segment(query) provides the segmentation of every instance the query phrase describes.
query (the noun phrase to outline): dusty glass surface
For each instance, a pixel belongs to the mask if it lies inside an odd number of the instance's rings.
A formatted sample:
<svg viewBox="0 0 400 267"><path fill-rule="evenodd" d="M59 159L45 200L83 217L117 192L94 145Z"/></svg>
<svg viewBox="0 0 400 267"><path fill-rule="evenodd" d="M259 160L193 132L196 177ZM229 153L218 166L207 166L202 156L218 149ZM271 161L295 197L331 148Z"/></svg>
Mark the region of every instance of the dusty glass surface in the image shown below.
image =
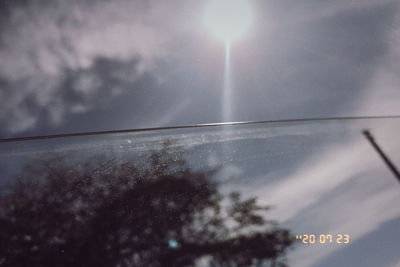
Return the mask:
<svg viewBox="0 0 400 267"><path fill-rule="evenodd" d="M290 266L391 266L399 262L398 243L400 220L400 184L361 132L368 128L377 142L394 163L400 164L400 147L395 129L400 124L400 119L370 119L365 120L339 120L290 123L271 123L150 131L145 132L0 143L1 200L0 205L0 266L227 266L269 266L275 264L286 264Z"/></svg>

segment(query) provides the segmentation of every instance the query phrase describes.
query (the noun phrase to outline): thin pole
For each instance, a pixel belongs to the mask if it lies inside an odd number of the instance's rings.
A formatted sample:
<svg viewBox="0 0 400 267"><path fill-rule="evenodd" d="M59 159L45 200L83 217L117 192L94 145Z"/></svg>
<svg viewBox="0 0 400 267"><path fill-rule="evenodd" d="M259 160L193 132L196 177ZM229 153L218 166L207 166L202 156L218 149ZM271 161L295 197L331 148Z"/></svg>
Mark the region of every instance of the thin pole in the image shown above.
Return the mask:
<svg viewBox="0 0 400 267"><path fill-rule="evenodd" d="M364 130L363 133L364 135L378 153L389 168L392 172L393 174L398 180L400 183L400 173L396 167L385 154L383 151L376 142L374 138L370 132L368 131L370 130Z"/></svg>

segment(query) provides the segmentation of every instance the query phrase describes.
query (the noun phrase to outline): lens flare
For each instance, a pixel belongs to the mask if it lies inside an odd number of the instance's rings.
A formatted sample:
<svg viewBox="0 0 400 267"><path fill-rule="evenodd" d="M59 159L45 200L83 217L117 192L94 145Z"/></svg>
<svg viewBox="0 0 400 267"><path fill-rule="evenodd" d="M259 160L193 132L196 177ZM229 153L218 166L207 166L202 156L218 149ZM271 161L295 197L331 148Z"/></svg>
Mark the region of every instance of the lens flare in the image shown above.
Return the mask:
<svg viewBox="0 0 400 267"><path fill-rule="evenodd" d="M232 98L231 93L232 95L231 73L230 66L230 46L229 42L226 42L225 55L225 68L224 79L223 92L222 101L223 99L222 108L222 119L224 122L228 122L232 120L232 109L231 104Z"/></svg>

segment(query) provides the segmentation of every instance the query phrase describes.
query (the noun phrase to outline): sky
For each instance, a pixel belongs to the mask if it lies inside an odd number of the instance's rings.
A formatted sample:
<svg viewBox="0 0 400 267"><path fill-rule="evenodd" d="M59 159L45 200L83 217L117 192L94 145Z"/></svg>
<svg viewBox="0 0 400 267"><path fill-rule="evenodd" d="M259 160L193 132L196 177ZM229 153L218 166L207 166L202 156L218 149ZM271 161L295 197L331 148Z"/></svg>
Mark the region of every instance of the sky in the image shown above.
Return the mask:
<svg viewBox="0 0 400 267"><path fill-rule="evenodd" d="M163 3L159 1L96 0L74 1L11 1L1 0L0 39L0 137L8 137L88 131L135 128L218 122L222 121L222 91L224 75L224 43L213 37L203 24L206 1L174 0ZM400 106L395 104L399 93L398 86L399 29L400 25L398 2L389 0L337 1L298 0L272 1L252 0L251 4L254 10L252 27L246 35L231 45L231 74L232 82L231 105L233 121L364 115L391 115L400 113Z"/></svg>
<svg viewBox="0 0 400 267"><path fill-rule="evenodd" d="M207 1L183 0L155 1L123 0L15 1L0 0L0 138L73 132L169 126L219 122L224 120L223 113L225 44L210 34L202 22ZM319 117L400 115L400 8L400 2L393 0L249 0L254 10L252 27L246 35L231 44L231 121L248 121ZM267 203L279 203L279 208L271 214L294 231L313 231L350 232L354 240L350 247L309 248L301 246L290 255L289 260L295 266L348 266L400 266L400 260L395 249L398 242L392 233L399 229L400 212L391 204L400 202L398 185L386 168L360 133L362 126L334 125L278 126L272 129L245 129L236 131L231 138L235 143L232 154L233 162L226 171L234 175L247 174L250 182L241 184L242 191L254 194ZM206 157L208 164L219 160L219 156L206 152L223 138L212 132L162 135L182 143L183 147L197 147L197 155ZM375 136L395 162L400 162L400 146L395 142L400 126L396 123L370 122ZM67 145L61 149L95 150L99 143L85 141L76 146ZM373 252L379 242L386 246L372 262L361 256ZM109 140L103 144L117 147L134 145L121 137L115 144ZM8 165L6 148L3 144L2 167ZM22 154L36 153L35 148L22 146ZM147 142L151 143L159 137L149 136ZM46 152L46 144L40 143L42 152ZM140 137L137 149L143 149Z"/></svg>

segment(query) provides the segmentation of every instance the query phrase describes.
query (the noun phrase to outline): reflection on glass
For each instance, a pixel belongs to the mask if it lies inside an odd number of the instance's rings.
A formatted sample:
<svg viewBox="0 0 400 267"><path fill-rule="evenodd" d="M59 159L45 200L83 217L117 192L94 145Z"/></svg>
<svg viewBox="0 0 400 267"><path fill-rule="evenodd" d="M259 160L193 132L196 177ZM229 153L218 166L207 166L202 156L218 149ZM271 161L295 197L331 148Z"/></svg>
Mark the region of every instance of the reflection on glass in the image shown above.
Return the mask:
<svg viewBox="0 0 400 267"><path fill-rule="evenodd" d="M362 134L363 130L370 129L379 144L395 165L400 166L400 145L398 141L399 119L369 119L360 120L290 123L263 123L218 127L180 128L102 135L0 143L0 266L258 266L396 266L400 261L397 232L400 226L400 212L396 203L400 202L399 183ZM373 255L364 251L375 251Z"/></svg>
<svg viewBox="0 0 400 267"><path fill-rule="evenodd" d="M242 198L239 192L232 192L225 196L219 191L218 183L212 181L212 177L218 172L217 168L195 171L189 167L179 151L171 151L167 145L161 151L152 153L141 165L131 161L119 161L112 158L98 157L75 165L70 163L70 159L63 157L29 162L15 178L16 182L6 194L2 196L0 204L0 224L1 228L0 261L3 266L190 266L201 263L213 266L259 266L267 262L284 263L284 254L294 240L288 230L280 228L264 216L269 207L259 205L256 198Z"/></svg>

